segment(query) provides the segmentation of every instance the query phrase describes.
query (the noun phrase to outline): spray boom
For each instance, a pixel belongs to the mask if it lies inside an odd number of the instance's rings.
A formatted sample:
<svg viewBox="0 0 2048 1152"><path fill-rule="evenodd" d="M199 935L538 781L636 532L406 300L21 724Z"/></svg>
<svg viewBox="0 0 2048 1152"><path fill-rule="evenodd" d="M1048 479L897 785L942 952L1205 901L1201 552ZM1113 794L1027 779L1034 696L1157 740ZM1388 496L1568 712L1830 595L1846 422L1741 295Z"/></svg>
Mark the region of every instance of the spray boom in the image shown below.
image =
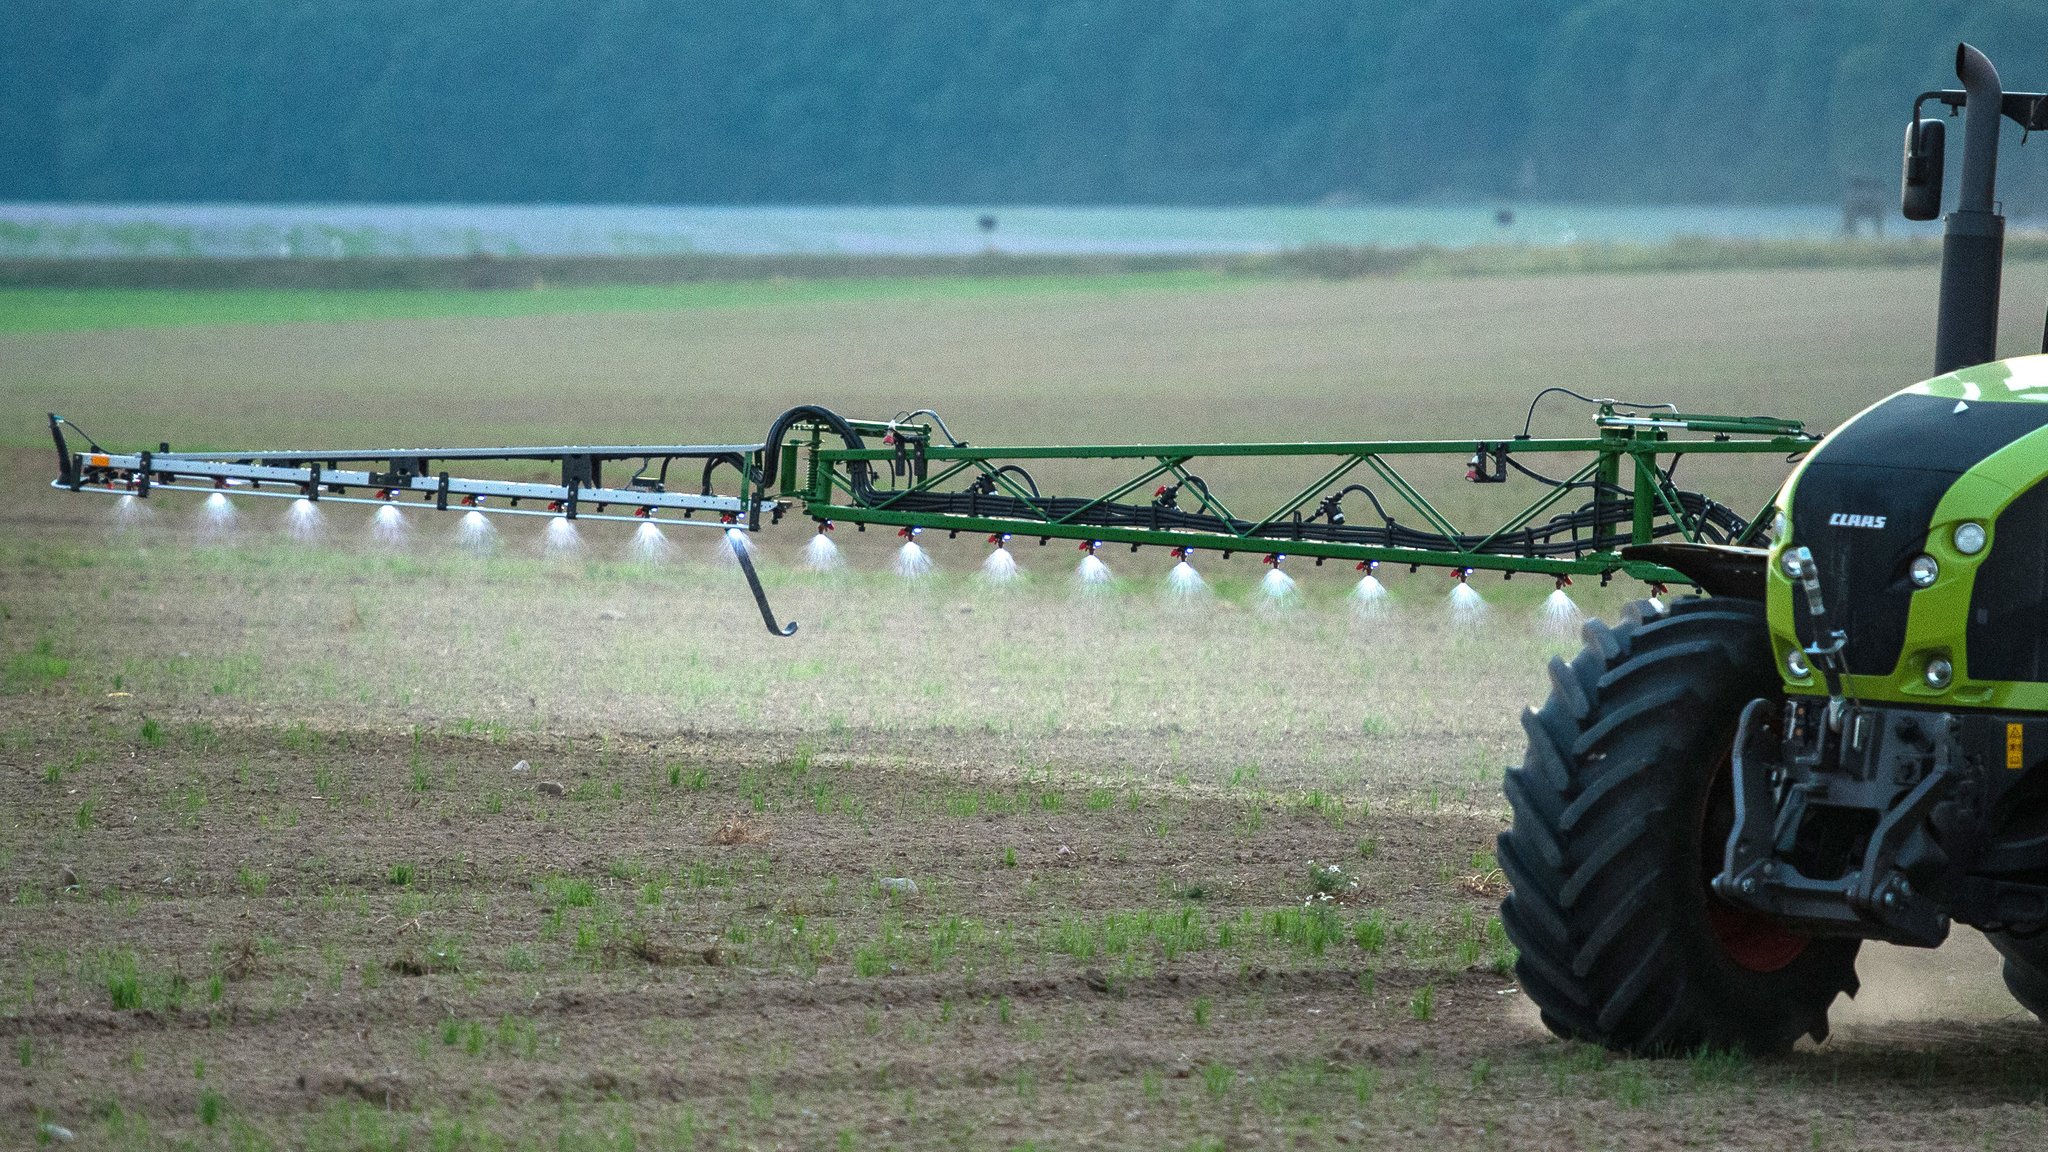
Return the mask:
<svg viewBox="0 0 2048 1152"><path fill-rule="evenodd" d="M1482 529L1459 529L1409 478L1417 468L1466 467L1475 456L1474 441L1373 441L981 447L909 419L854 421L818 406L796 407L777 419L761 443L215 452L72 450L63 418L49 418L60 461L56 488L148 498L159 491L231 491L254 496L462 511L468 516L548 516L565 531L576 520L729 530L728 542L771 630L779 634L744 538L797 509L819 526L805 562L820 571L838 566L837 552L823 535L838 521L894 527L903 541L897 566L905 576L923 577L932 563L916 539L926 530L979 533L1000 550L1010 539L1071 540L1085 555L1083 583L1107 582L1095 553L1106 544L1166 548L1182 562L1196 550L1261 554L1277 570L1282 555L1355 562L1365 576L1364 596L1381 595L1373 573L1383 561L1451 570L1461 583L1475 571L1633 577L1653 582L1696 582L1673 567L1687 548L1750 552L1765 516L1743 517L1725 503L1675 485L1669 465L1679 454L1798 453L1819 439L1794 421L1685 414L1598 400L1592 436L1554 439L1521 436L1477 443L1491 483L1527 480L1534 495L1519 511ZM1249 463L1265 474L1301 476L1292 494L1249 515L1252 498L1220 492L1199 470L1239 471ZM1076 463L1124 468L1127 480L1065 495L1033 474ZM560 483L502 480L469 474L520 462L557 466ZM1341 503L1354 494L1372 503L1375 523L1346 520ZM698 484L678 490L667 479L678 463L698 471ZM630 460L639 466L625 484L607 484L605 468ZM1569 463L1535 468L1523 461L1563 457Z"/></svg>

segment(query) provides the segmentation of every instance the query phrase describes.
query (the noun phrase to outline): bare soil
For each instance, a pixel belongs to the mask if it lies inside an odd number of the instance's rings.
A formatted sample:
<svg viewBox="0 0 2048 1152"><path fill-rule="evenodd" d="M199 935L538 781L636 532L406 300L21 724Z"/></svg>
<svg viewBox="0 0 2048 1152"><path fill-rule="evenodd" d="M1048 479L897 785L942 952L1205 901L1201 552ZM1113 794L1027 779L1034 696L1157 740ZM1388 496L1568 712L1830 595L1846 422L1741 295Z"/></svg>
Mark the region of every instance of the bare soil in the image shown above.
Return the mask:
<svg viewBox="0 0 2048 1152"><path fill-rule="evenodd" d="M1519 709L1542 694L1544 660L1573 646L1531 626L1541 586L1491 583L1485 628L1450 627L1441 574L1388 573L1395 613L1367 624L1346 613L1347 573L1302 571L1303 610L1255 611L1256 557L1205 571L1219 594L1193 615L1160 611L1158 556L1115 556L1116 594L1078 604L1052 548L1021 556L1035 579L1011 597L975 588L973 542L931 542L942 576L918 590L857 573L829 582L789 571L800 531L763 539L771 593L805 631L772 645L698 538L665 570L632 569L596 529L581 562L549 565L513 530L495 560L458 557L424 521L403 555L367 547L362 522L337 511L321 546L278 544L276 507L248 500L236 535L202 541L191 504L164 498L151 525L113 532L107 503L49 492L39 413L64 409L110 440L251 443L745 438L787 402L816 399L874 416L929 402L981 441L1446 434L1445 422L1505 436L1541 383L1669 397L1691 411L1768 411L1830 423L1918 374L1931 314L1930 271L1262 285L1213 293L864 303L692 313L50 334L0 339L0 909L0 1146L29 1146L59 1126L90 1147L478 1148L903 1147L2033 1148L2048 1145L2048 1034L1999 989L1995 956L1970 932L1934 954L1871 947L1831 1040L1779 1060L1629 1060L1548 1037L1506 975L1490 853ZM1776 472L1686 465L1761 499ZM843 540L857 570L885 571L887 540ZM1587 611L1611 614L1628 592L1577 588ZM1537 429L1578 428L1581 414L1543 411Z"/></svg>
<svg viewBox="0 0 2048 1152"><path fill-rule="evenodd" d="M1335 1145L1417 1140L1469 1146L2022 1146L2040 1138L2044 1034L2033 1022L1879 1025L1781 1062L1628 1061L1550 1039L1529 1023L1488 931L1498 880L1473 867L1499 825L1476 815L1307 803L1254 792L1099 787L1055 764L1024 775L819 754L783 741L621 735L600 739L227 728L164 719L144 737L140 710L117 697L78 712L15 699L10 710L45 734L12 741L0 760L11 903L0 926L9 1061L0 1114L24 1141L45 1121L115 1142L122 1136L345 1147L562 1136L570 1145L613 1146L622 1133L651 1146ZM1319 946L1274 919L1305 912L1337 926ZM1315 905L1310 861L1343 869L1332 902ZM1385 941L1356 933L1376 918Z"/></svg>

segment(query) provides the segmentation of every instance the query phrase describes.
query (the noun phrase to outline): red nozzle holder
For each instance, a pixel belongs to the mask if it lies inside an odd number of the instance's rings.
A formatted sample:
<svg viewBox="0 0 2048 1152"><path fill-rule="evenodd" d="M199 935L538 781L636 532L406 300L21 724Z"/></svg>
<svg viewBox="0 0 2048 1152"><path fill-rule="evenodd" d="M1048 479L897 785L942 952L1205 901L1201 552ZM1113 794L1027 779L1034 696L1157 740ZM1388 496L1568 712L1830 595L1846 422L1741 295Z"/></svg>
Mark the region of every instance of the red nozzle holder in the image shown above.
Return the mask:
<svg viewBox="0 0 2048 1152"><path fill-rule="evenodd" d="M218 490L228 489L229 485L226 478L223 477L215 479L214 488Z"/></svg>
<svg viewBox="0 0 2048 1152"><path fill-rule="evenodd" d="M641 518L651 518L653 509L648 506L642 506L634 510L634 516Z"/></svg>
<svg viewBox="0 0 2048 1152"><path fill-rule="evenodd" d="M720 515L720 523L730 525L737 523L737 517L736 513L730 512L722 512Z"/></svg>
<svg viewBox="0 0 2048 1152"><path fill-rule="evenodd" d="M550 501L547 506L547 511L554 513L559 513L563 511L563 503L560 501Z"/></svg>
<svg viewBox="0 0 2048 1152"><path fill-rule="evenodd" d="M1572 579L1567 575L1560 575L1556 577L1556 588L1560 590L1573 585Z"/></svg>
<svg viewBox="0 0 2048 1152"><path fill-rule="evenodd" d="M1452 574L1457 582L1462 583L1466 582L1473 570L1470 568L1457 568L1452 570Z"/></svg>
<svg viewBox="0 0 2048 1152"><path fill-rule="evenodd" d="M817 533L822 534L830 533L835 530L835 526L833 522L829 520L822 520L818 522Z"/></svg>
<svg viewBox="0 0 2048 1152"><path fill-rule="evenodd" d="M1263 564L1279 568L1284 558L1283 554L1273 553L1269 553L1264 556L1262 560Z"/></svg>
<svg viewBox="0 0 2048 1152"><path fill-rule="evenodd" d="M378 499L386 502L394 501L397 493L395 489L386 488L379 491L378 495Z"/></svg>
<svg viewBox="0 0 2048 1152"><path fill-rule="evenodd" d="M1187 546L1179 546L1171 550L1170 555L1174 559L1184 561L1190 558L1192 554L1192 549Z"/></svg>
<svg viewBox="0 0 2048 1152"><path fill-rule="evenodd" d="M913 540L921 532L920 528L907 526L898 529L897 535L907 540Z"/></svg>
<svg viewBox="0 0 2048 1152"><path fill-rule="evenodd" d="M1379 565L1379 562L1375 560L1366 560L1358 562L1356 566L1356 570L1369 574L1373 574Z"/></svg>
<svg viewBox="0 0 2048 1152"><path fill-rule="evenodd" d="M1661 597L1668 594L1668 589L1666 585L1660 582L1650 582L1651 595L1654 597Z"/></svg>
<svg viewBox="0 0 2048 1152"><path fill-rule="evenodd" d="M1100 546L1100 541L1084 541L1078 545L1077 551L1092 554L1098 550Z"/></svg>
<svg viewBox="0 0 2048 1152"><path fill-rule="evenodd" d="M998 547L1003 547L1011 537L1010 534L1003 533L988 535L987 542Z"/></svg>

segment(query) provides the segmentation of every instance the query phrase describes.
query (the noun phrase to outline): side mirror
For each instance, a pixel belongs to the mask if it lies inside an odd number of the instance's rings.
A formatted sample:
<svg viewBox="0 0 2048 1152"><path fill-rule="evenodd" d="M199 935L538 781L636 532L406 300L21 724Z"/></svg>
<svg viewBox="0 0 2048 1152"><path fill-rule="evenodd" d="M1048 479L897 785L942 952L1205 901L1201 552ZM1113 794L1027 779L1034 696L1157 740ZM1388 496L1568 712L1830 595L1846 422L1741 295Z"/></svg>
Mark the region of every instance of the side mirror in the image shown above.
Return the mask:
<svg viewBox="0 0 2048 1152"><path fill-rule="evenodd" d="M1901 200L1902 213L1908 219L1918 221L1936 220L1941 214L1944 165L1945 122L1937 117L1910 122L1905 133Z"/></svg>

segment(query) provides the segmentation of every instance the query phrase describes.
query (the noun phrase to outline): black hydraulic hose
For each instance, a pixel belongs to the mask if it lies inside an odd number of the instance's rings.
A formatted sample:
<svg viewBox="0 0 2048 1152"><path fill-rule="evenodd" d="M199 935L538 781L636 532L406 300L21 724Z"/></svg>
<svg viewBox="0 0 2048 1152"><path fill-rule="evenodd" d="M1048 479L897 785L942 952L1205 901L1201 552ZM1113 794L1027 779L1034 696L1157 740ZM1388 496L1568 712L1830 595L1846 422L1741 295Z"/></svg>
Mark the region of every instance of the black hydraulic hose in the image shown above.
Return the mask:
<svg viewBox="0 0 2048 1152"><path fill-rule="evenodd" d="M1511 454L1503 458L1508 466L1548 487L1555 488L1565 487L1566 483L1539 473L1516 461Z"/></svg>
<svg viewBox="0 0 2048 1152"><path fill-rule="evenodd" d="M716 469L722 465L731 467L741 475L741 482L743 486L746 479L744 458L738 453L727 453L706 458L701 475L701 494L708 496L712 494L712 478ZM667 468L664 464L664 475Z"/></svg>
<svg viewBox="0 0 2048 1152"><path fill-rule="evenodd" d="M771 424L763 448L764 457L756 483L757 502L777 480L783 440L794 425L803 422L817 423L829 428L842 439L847 449L858 451L865 447L863 439L844 418L828 409L813 405L800 405L786 411ZM857 502L864 504L872 503L875 495L868 465L862 461L856 461L849 466L849 476Z"/></svg>
<svg viewBox="0 0 2048 1152"><path fill-rule="evenodd" d="M1409 527L1389 519L1381 526L1282 521L1261 526L1239 519L1225 520L1208 512L1158 506L1095 502L1075 497L1058 497L1029 502L1002 495L969 494L910 491L895 495L889 505L895 511L978 516L1018 521L1017 531L1028 533L1030 521L1060 521L1070 525L1199 532L1279 544L1292 540L1445 551L1482 550L1486 553L1543 557L1577 556L1628 542L1627 520L1616 516L1611 503L1604 510L1590 503L1537 525L1494 535L1455 535ZM1739 538L1749 525L1734 511L1696 492L1675 492L1675 503L1708 542L1725 543ZM1682 530L1679 524L1667 519L1653 527L1652 536L1666 537Z"/></svg>
<svg viewBox="0 0 2048 1152"><path fill-rule="evenodd" d="M1372 505L1375 511L1384 523L1389 526L1395 525L1394 519L1386 510L1373 491L1365 485L1353 483L1337 491L1328 502L1332 511L1336 511L1336 505L1341 502L1342 497L1353 492L1361 493Z"/></svg>
<svg viewBox="0 0 2048 1152"><path fill-rule="evenodd" d="M953 447L965 447L966 443L955 437L942 419L935 411L927 408L900 414L893 421L899 424L908 423L920 416L929 416Z"/></svg>
<svg viewBox="0 0 2048 1152"><path fill-rule="evenodd" d="M1001 475L1010 474L1019 477L1035 499L1040 497L1041 493L1035 481L1029 471L1018 465L1013 464L1000 467L995 470L995 475Z"/></svg>
<svg viewBox="0 0 2048 1152"><path fill-rule="evenodd" d="M1533 422L1533 414L1541 400L1548 394L1560 393L1589 404L1611 406L1634 409L1667 409L1676 412L1676 406L1668 402L1639 402L1608 398L1599 398L1588 396L1563 386L1549 386L1540 390L1532 400L1525 418L1525 425L1519 438L1528 439Z"/></svg>

